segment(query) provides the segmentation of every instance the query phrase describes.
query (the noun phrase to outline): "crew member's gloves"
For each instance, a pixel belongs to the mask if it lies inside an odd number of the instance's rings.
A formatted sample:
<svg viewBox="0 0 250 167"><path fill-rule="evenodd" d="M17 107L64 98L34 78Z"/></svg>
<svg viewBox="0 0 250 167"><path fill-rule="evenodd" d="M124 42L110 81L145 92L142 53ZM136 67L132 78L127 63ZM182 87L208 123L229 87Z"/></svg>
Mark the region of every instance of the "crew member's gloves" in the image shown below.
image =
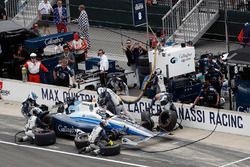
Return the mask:
<svg viewBox="0 0 250 167"><path fill-rule="evenodd" d="M110 146L114 145L113 141L111 140L109 140L108 145Z"/></svg>

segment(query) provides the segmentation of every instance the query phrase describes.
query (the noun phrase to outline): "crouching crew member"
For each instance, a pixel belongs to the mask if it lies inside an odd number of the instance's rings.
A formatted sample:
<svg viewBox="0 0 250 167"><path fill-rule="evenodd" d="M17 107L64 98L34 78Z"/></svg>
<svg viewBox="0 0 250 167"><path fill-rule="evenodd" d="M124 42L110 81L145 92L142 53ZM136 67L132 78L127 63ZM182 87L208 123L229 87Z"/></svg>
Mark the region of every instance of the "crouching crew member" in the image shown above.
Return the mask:
<svg viewBox="0 0 250 167"><path fill-rule="evenodd" d="M191 108L193 108L198 102L202 105L208 107L217 107L219 106L220 98L219 94L218 93L209 83L205 82L201 90L200 94L196 98L194 102L194 103Z"/></svg>
<svg viewBox="0 0 250 167"><path fill-rule="evenodd" d="M35 137L34 131L36 128L40 128L44 129L49 126L48 125L44 123L38 118L39 110L35 107L31 110L32 114L29 118L26 125L25 126L25 130L24 128L25 133L25 137L24 135L23 137L19 139L19 142L24 142L29 140L34 141Z"/></svg>
<svg viewBox="0 0 250 167"><path fill-rule="evenodd" d="M37 57L36 53L31 53L30 56L31 60L27 61L24 65L25 68L28 69L28 81L38 83L42 82L41 81L40 76L40 72L42 71L47 73L48 71L48 70L41 62L36 59Z"/></svg>
<svg viewBox="0 0 250 167"><path fill-rule="evenodd" d="M100 122L99 126L97 126L93 129L91 133L88 137L90 144L88 147L84 147L78 151L78 153L87 152L91 152L96 155L100 154L100 147L105 144L100 141L103 140L104 140L108 143L106 144L111 146L113 145L113 141L108 137L106 132L106 128L108 125L109 124L105 121L101 121L103 122Z"/></svg>

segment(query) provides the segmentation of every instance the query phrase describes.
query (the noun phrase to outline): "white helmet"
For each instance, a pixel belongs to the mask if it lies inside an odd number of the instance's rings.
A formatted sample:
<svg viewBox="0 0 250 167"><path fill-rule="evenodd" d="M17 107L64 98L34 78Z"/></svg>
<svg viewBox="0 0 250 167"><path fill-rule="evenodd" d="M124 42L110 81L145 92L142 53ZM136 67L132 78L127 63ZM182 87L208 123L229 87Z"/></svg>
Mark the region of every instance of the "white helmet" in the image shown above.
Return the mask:
<svg viewBox="0 0 250 167"><path fill-rule="evenodd" d="M30 57L37 57L37 54L36 53L32 53L31 52Z"/></svg>
<svg viewBox="0 0 250 167"><path fill-rule="evenodd" d="M100 95L107 90L106 89L105 87L100 87L98 88L97 89L97 94Z"/></svg>
<svg viewBox="0 0 250 167"><path fill-rule="evenodd" d="M159 68L155 69L155 72L153 72L157 75L160 75L162 72L163 71Z"/></svg>

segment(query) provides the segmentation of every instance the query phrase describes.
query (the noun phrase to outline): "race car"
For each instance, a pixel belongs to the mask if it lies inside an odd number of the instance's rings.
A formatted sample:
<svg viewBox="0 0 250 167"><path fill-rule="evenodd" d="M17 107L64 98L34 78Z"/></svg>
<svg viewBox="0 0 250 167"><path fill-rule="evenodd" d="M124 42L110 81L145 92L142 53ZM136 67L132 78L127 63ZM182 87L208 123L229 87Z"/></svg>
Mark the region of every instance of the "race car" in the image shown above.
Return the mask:
<svg viewBox="0 0 250 167"><path fill-rule="evenodd" d="M70 105L64 109L60 107L58 109L58 114L51 114L51 123L52 127L56 134L74 136L77 128L89 134L96 126L100 124L101 121L106 120L108 124L107 128L111 131L115 130L119 135L119 132L126 134L136 135L146 137L152 137L158 134L153 132L143 127L125 115L114 115L109 111L99 107L95 103L89 102L71 100Z"/></svg>

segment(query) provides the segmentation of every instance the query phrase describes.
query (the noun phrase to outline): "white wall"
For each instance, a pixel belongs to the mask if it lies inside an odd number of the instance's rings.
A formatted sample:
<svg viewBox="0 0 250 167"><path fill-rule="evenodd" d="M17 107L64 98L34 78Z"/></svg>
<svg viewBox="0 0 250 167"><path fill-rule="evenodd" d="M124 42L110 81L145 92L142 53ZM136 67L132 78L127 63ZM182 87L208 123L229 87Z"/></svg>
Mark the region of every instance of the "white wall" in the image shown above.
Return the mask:
<svg viewBox="0 0 250 167"><path fill-rule="evenodd" d="M197 128L200 129L213 130L217 123L218 125L216 131L243 135L250 136L250 114L233 111L225 110L219 110L212 108L200 107L196 106L195 109L190 109L190 106L185 104L175 103L177 110L177 114L180 122L182 119L182 124L187 127ZM3 95L3 99L12 101L23 102L27 98L29 93L34 92L38 95L38 104L45 104L49 106L54 105L57 100L63 101L69 96L75 96L79 90L77 89L73 89L68 93L68 88L42 84L28 83L6 79L0 79L3 86L2 91L7 93ZM126 105L128 110L136 119L140 119L140 113L148 109L151 99L142 98L139 102L130 105ZM80 100L85 100L90 99L97 96L96 91L90 91L84 90L78 93ZM160 108L159 104L153 107L153 112L156 112ZM153 119L157 121L157 116Z"/></svg>

